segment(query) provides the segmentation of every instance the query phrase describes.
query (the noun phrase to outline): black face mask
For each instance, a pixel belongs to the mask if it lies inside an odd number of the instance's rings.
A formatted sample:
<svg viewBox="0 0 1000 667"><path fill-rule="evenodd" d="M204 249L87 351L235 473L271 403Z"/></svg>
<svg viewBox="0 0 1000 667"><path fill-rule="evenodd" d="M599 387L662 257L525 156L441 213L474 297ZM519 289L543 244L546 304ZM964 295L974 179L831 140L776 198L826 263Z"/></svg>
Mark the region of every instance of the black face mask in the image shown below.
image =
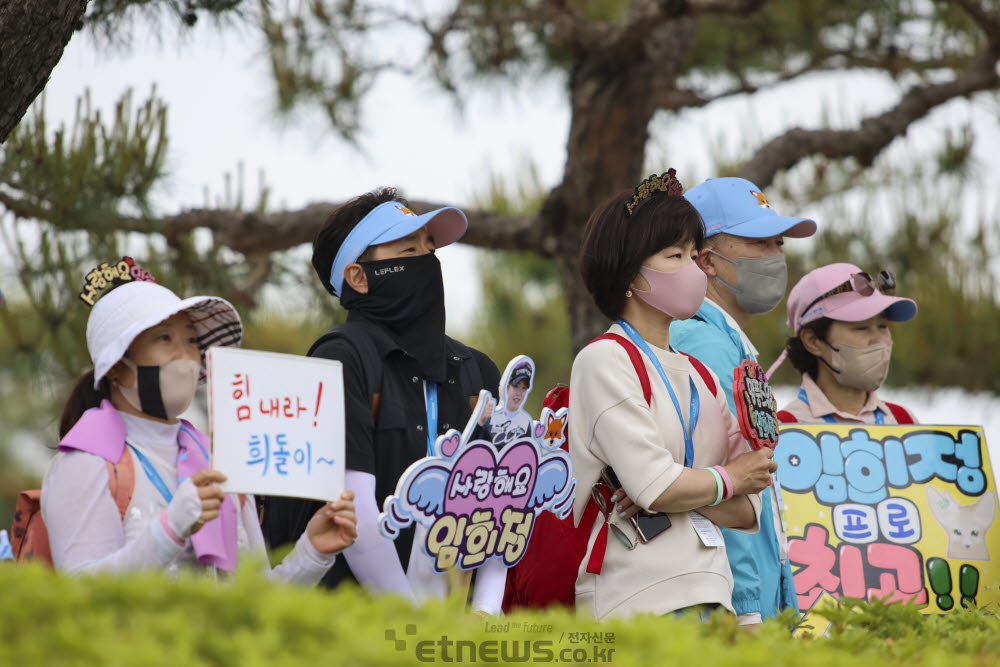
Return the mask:
<svg viewBox="0 0 1000 667"><path fill-rule="evenodd" d="M359 294L345 282L340 302L343 307L387 327L398 344L417 361L424 375L429 380L441 383L445 378L445 362L444 347L445 317L444 294L440 263L433 252L425 255L360 263L367 276L368 294Z"/></svg>

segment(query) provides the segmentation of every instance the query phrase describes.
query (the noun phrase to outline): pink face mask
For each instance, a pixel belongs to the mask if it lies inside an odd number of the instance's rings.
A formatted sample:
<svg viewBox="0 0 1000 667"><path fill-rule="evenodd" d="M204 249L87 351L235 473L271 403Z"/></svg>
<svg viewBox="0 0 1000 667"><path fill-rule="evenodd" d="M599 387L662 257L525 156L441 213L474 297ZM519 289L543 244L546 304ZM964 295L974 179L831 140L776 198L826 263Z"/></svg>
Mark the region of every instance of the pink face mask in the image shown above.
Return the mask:
<svg viewBox="0 0 1000 667"><path fill-rule="evenodd" d="M694 261L674 272L660 272L644 266L640 267L639 272L649 284L650 289L645 291L632 288L636 295L651 306L676 319L688 319L698 311L705 297L707 289L707 276Z"/></svg>

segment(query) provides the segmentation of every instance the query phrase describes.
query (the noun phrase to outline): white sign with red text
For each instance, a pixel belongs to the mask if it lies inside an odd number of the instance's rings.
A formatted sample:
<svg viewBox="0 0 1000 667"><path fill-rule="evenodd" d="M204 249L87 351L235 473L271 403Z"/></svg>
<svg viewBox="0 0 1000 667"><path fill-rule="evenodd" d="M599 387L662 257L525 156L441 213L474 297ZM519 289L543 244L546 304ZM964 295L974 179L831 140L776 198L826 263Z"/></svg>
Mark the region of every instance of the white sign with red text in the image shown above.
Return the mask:
<svg viewBox="0 0 1000 667"><path fill-rule="evenodd" d="M207 351L209 414L213 445L212 466L228 477L222 487L228 493L244 493L335 500L344 487L345 418L342 365L336 361L249 350L217 347Z"/></svg>

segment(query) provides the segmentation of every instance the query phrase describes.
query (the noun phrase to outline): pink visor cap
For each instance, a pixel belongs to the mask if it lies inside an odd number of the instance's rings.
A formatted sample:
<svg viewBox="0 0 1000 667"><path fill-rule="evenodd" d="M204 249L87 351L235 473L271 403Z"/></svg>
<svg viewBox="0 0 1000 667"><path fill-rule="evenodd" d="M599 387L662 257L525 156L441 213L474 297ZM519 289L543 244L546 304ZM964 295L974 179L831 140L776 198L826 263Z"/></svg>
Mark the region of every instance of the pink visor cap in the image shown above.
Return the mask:
<svg viewBox="0 0 1000 667"><path fill-rule="evenodd" d="M918 305L911 299L886 295L876 289L867 297L853 290L836 294L816 301L824 294L834 289L862 270L858 267L848 263L834 263L814 270L806 274L790 291L787 304L788 319L787 324L797 334L802 326L824 317L834 320L848 322L859 322L883 313L890 321L901 322L911 320L916 314Z"/></svg>

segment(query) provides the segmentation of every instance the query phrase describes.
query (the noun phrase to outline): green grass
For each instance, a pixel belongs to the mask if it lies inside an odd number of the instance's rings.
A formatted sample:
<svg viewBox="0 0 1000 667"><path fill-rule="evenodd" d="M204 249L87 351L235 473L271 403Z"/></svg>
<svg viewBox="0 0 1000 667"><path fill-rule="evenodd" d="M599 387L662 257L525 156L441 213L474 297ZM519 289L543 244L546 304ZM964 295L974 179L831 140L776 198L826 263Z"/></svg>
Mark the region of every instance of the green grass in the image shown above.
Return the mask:
<svg viewBox="0 0 1000 667"><path fill-rule="evenodd" d="M876 665L987 666L1000 662L1000 620L994 610L960 610L944 616L923 616L910 607L855 604L831 611L833 636L827 639L793 638L788 632L788 617L766 623L756 634L737 629L732 618L719 613L707 623L646 616L600 624L562 611L514 615L490 622L465 612L457 600L435 602L417 609L396 598L373 599L353 587L332 593L276 585L247 570L223 585L197 575L170 581L158 575L71 578L58 576L37 566L0 566L0 665L387 665L418 664L420 656L444 663L461 649L467 662L474 650L478 663L504 664L513 650L523 657L639 666L664 665L793 665L800 667ZM570 633L602 633L600 643L578 637L574 644ZM386 635L388 629L407 644L401 651ZM487 623L501 623L505 630L488 629Z"/></svg>

